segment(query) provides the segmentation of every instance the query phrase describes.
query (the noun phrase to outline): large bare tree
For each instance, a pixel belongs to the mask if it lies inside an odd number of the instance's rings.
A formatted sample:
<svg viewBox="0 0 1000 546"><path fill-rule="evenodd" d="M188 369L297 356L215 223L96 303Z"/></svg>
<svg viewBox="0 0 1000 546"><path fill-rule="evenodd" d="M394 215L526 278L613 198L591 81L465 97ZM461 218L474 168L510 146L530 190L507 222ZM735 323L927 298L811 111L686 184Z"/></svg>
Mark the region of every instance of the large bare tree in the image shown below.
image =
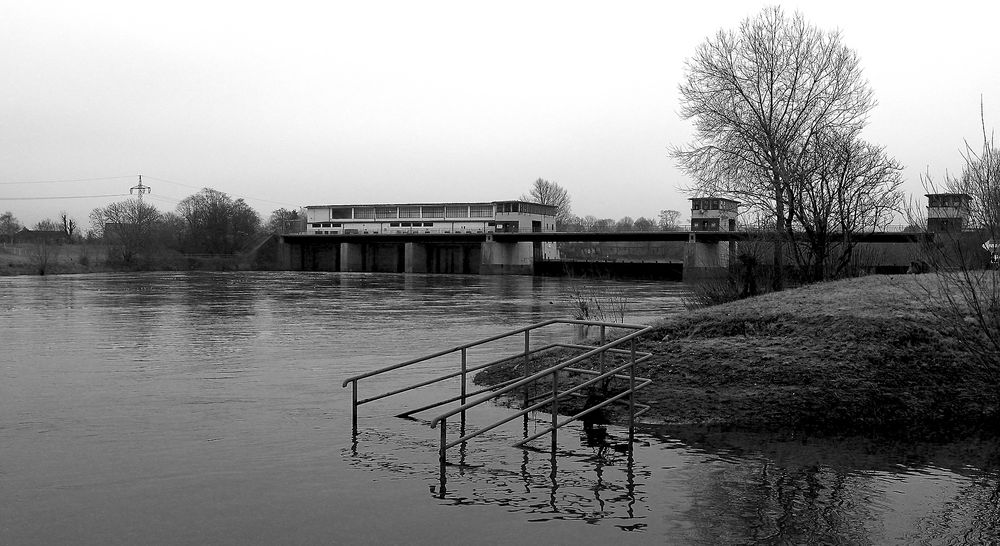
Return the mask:
<svg viewBox="0 0 1000 546"><path fill-rule="evenodd" d="M806 279L817 281L850 273L850 266L854 265L858 234L884 229L903 208L901 165L886 154L884 148L864 141L851 134L834 133L818 135L813 141L798 173L791 182L787 221L790 235L794 235L793 254Z"/></svg>
<svg viewBox="0 0 1000 546"><path fill-rule="evenodd" d="M133 264L142 253L148 251L157 225L161 218L161 213L153 206L136 197L122 201L113 203L103 207L96 208L90 213L91 227L94 233L102 237L116 252L124 264Z"/></svg>
<svg viewBox="0 0 1000 546"><path fill-rule="evenodd" d="M786 211L793 197L792 184L817 134L840 132L853 133L861 128L875 103L855 52L843 45L839 32L823 31L806 22L800 13L788 18L780 7L771 7L743 21L737 31L722 30L699 46L694 56L686 61L684 80L680 86L682 118L693 121L696 136L691 144L671 149L680 167L695 178L693 190L709 195L728 195L749 206L770 212L779 235L787 231ZM783 288L783 251L780 235L774 248L774 289Z"/></svg>
<svg viewBox="0 0 1000 546"><path fill-rule="evenodd" d="M184 199L177 206L177 214L184 220L185 230L182 238L185 251L221 254L233 253L249 241L260 230L261 222L259 215L241 198L233 199L226 193L209 188L204 188L199 192Z"/></svg>
<svg viewBox="0 0 1000 546"><path fill-rule="evenodd" d="M556 226L561 229L562 224L568 220L571 215L571 199L566 189L562 187L558 184L541 178L538 178L533 184L528 194L520 196L522 200L543 204L557 206L556 219Z"/></svg>

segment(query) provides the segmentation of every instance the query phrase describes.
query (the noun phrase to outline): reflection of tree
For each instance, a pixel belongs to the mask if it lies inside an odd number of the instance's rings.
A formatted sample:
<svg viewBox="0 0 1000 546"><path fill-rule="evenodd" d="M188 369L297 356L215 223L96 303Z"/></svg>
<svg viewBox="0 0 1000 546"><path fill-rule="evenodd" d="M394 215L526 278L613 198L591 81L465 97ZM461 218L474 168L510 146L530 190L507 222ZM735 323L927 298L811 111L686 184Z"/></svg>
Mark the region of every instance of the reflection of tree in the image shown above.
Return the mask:
<svg viewBox="0 0 1000 546"><path fill-rule="evenodd" d="M924 542L943 537L950 537L952 541L964 544L1000 544L1000 472L993 470L968 479L942 507L922 520L916 535L906 537L916 542Z"/></svg>
<svg viewBox="0 0 1000 546"><path fill-rule="evenodd" d="M870 479L861 474L845 472L827 466L813 465L789 468L778 465L766 458L748 458L717 463L714 471L702 475L694 486L692 506L688 516L695 525L698 539L711 543L749 542L754 543L799 544L828 543L864 544L873 542L867 526L875 517L868 503L875 494Z"/></svg>

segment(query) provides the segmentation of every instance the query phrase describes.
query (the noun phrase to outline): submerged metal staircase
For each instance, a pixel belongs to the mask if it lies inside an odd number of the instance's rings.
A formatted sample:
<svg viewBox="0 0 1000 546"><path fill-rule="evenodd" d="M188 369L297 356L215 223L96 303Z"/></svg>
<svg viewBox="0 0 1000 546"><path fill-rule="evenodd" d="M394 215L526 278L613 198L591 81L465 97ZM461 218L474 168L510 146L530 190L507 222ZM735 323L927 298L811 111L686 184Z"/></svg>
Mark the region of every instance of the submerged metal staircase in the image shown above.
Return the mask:
<svg viewBox="0 0 1000 546"><path fill-rule="evenodd" d="M352 432L357 436L357 418L359 406L453 378L460 378L460 394L401 413L398 417L406 417L457 402L461 404L437 416L430 421L431 428L440 426L440 441L439 456L442 475L447 461L447 450L520 417L526 418L530 412L547 409L551 415L551 425L540 432L526 437L513 445L523 448L530 442L551 432L553 452L556 445L556 433L559 428L612 404L623 404L628 406L629 451L631 447L636 417L648 411L649 407L636 402L634 393L651 383L651 379L636 377L635 366L651 357L651 353L636 352L637 340L652 329L648 326L566 319L552 319L345 379L342 387L352 386ZM359 384L362 380L453 354L461 355L457 370L407 386L359 399ZM522 396L522 407L507 417L466 434L466 412L499 397L513 397ZM535 348L531 347L532 333L547 327L567 324L584 329L599 327L599 337L597 346L575 343L549 343ZM522 375L473 392L468 392L468 375L500 364L515 362L522 368ZM493 359L486 363L469 366L470 350L523 335L523 350ZM588 404L580 411L559 421L559 403L571 397L587 397L582 390L594 388L601 384L604 395L599 403ZM531 373L532 357L561 349L557 363ZM454 415L460 415L460 437L449 442L447 422ZM608 340L608 329L625 330L626 334ZM581 366L590 361L591 368ZM580 382L580 377L590 377ZM545 392L537 393L544 386Z"/></svg>

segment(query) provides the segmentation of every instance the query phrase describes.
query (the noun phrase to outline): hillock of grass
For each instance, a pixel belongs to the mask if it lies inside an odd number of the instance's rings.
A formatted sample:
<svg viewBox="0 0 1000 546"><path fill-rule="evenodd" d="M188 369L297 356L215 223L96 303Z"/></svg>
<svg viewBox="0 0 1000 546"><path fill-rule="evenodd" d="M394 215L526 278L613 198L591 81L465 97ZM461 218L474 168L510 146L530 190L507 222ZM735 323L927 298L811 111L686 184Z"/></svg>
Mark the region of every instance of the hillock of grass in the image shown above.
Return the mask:
<svg viewBox="0 0 1000 546"><path fill-rule="evenodd" d="M638 347L654 355L638 369L638 375L655 379L638 397L654 408L646 417L670 427L752 431L782 431L817 435L868 434L934 439L1000 431L1000 364L978 363L953 333L957 325L943 323L933 311L936 303L922 295L918 278L874 276L813 285L678 314L659 323Z"/></svg>

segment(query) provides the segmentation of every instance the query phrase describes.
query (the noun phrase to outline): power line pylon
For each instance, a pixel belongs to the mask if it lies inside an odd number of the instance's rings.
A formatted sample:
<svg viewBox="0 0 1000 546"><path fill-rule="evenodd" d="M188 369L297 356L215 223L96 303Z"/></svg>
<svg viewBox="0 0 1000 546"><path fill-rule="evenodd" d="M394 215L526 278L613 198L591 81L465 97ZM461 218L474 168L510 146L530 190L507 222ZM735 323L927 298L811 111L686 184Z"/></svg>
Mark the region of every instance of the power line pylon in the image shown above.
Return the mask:
<svg viewBox="0 0 1000 546"><path fill-rule="evenodd" d="M151 187L143 185L141 173L138 177L139 181L138 185L130 188L130 194L137 194L140 202L142 201L142 196L147 193L151 193Z"/></svg>

